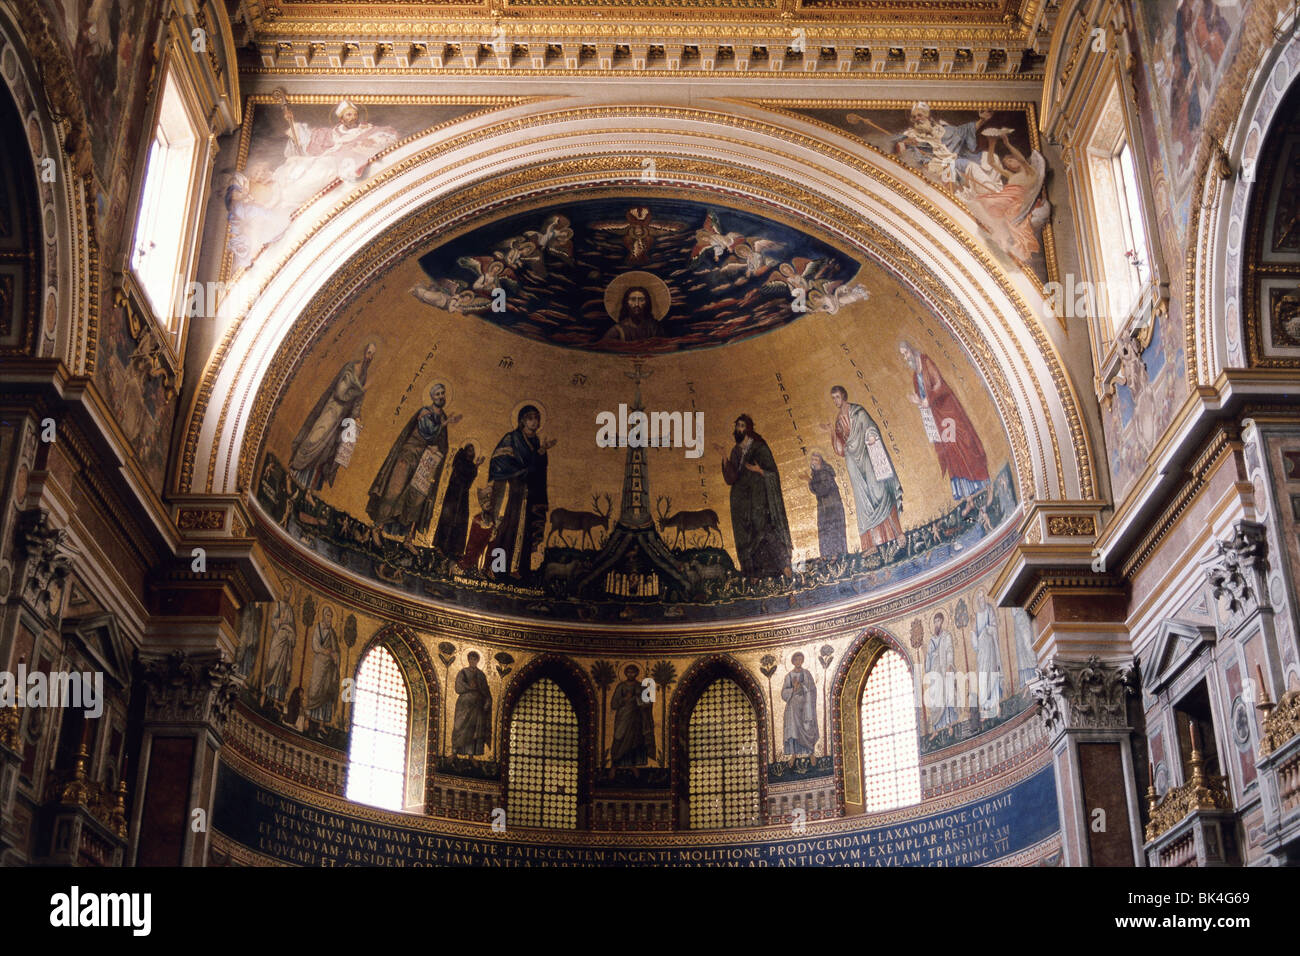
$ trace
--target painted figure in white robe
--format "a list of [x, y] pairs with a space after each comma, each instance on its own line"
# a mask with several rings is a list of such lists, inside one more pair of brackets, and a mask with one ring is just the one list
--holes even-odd
[[283, 702], [286, 696], [291, 673], [293, 653], [296, 642], [296, 620], [291, 593], [276, 602], [272, 617], [272, 636], [269, 643], [264, 682], [267, 698]]
[[786, 702], [783, 725], [784, 754], [804, 757], [812, 754], [818, 738], [815, 685], [811, 672], [803, 669], [804, 654], [796, 652], [791, 659], [792, 669], [787, 673], [781, 692], [782, 699]]
[[839, 413], [832, 432], [833, 449], [844, 458], [855, 502], [860, 546], [864, 553], [880, 545], [901, 543], [902, 533], [900, 518], [903, 491], [893, 463], [876, 422], [863, 406], [848, 401], [846, 388], [836, 385], [831, 390], [831, 397]]
[[941, 611], [934, 614], [932, 621], [932, 634], [928, 642], [925, 663], [925, 700], [931, 718], [930, 727], [932, 732], [940, 731], [957, 723], [958, 719], [955, 696], [956, 681], [954, 644], [951, 633], [944, 629], [945, 614]]
[[310, 493], [332, 485], [340, 466], [339, 452], [346, 436], [352, 438], [351, 444], [355, 446], [355, 428], [349, 436], [343, 424], [349, 420], [357, 423], [367, 384], [367, 376], [376, 350], [374, 344], [368, 344], [360, 361], [346, 363], [317, 402], [293, 441], [289, 469], [296, 481]]
[[1002, 693], [1002, 674], [998, 641], [998, 626], [995, 609], [989, 604], [986, 592], [980, 590], [977, 594], [977, 605], [971, 639], [976, 658], [979, 716], [984, 719], [998, 717]]
[[1037, 667], [1036, 655], [1033, 649], [1032, 626], [1029, 616], [1022, 608], [1016, 608], [1012, 611], [1019, 682], [1022, 688], [1034, 680]]
[[332, 720], [339, 689], [341, 658], [338, 639], [332, 625], [333, 613], [331, 608], [325, 607], [312, 633], [311, 646], [313, 657], [310, 683], [308, 687], [306, 706], [310, 717], [323, 723], [327, 723]]

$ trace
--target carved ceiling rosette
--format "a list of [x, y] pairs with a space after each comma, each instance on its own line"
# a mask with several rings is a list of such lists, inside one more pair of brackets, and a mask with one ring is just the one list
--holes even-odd
[[1038, 671], [1032, 689], [1047, 730], [1053, 734], [1061, 730], [1091, 729], [1116, 730], [1128, 727], [1127, 696], [1135, 691], [1134, 669], [1129, 665], [1108, 664], [1094, 655], [1083, 662], [1056, 659]]

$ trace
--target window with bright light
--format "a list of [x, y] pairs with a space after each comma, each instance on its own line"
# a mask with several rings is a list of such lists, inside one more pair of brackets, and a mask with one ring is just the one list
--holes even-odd
[[868, 813], [917, 804], [921, 798], [917, 718], [912, 677], [907, 665], [898, 652], [890, 650], [883, 653], [873, 666], [866, 682], [861, 703], [865, 808]]
[[1126, 130], [1119, 89], [1117, 84], [1112, 90], [1095, 126], [1088, 146], [1089, 176], [1094, 214], [1095, 242], [1101, 274], [1093, 277], [1106, 285], [1095, 298], [1094, 305], [1103, 320], [1102, 330], [1108, 343], [1138, 303], [1151, 276], [1149, 245], [1137, 170]]
[[509, 732], [508, 804], [508, 824], [563, 829], [576, 829], [579, 775], [579, 724], [575, 710], [562, 688], [549, 678], [539, 678], [522, 693], [512, 714]]
[[409, 697], [405, 679], [393, 655], [381, 644], [366, 653], [357, 673], [353, 708], [346, 797], [350, 800], [392, 810], [403, 810], [408, 726]]
[[710, 829], [760, 825], [760, 796], [759, 785], [758, 724], [753, 705], [740, 687], [729, 679], [719, 678], [707, 688], [696, 703], [689, 721], [687, 758], [689, 770], [689, 815], [691, 829]]
[[132, 271], [154, 314], [173, 332], [179, 328], [182, 294], [188, 276], [182, 274], [186, 267], [185, 245], [198, 151], [199, 135], [186, 109], [174, 75], [169, 69], [164, 82], [159, 114], [147, 160], [131, 258]]

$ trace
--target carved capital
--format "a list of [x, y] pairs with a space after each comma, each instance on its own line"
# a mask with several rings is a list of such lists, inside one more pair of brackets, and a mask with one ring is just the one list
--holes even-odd
[[1065, 730], [1089, 729], [1120, 730], [1128, 726], [1127, 697], [1135, 691], [1134, 669], [1129, 665], [1119, 666], [1103, 662], [1095, 655], [1083, 662], [1062, 660], [1051, 661], [1045, 669], [1038, 669], [1032, 691], [1039, 705], [1046, 729], [1052, 734]]
[[1231, 625], [1238, 623], [1258, 605], [1262, 579], [1267, 570], [1267, 545], [1264, 525], [1255, 522], [1239, 521], [1234, 526], [1230, 540], [1215, 542], [1215, 553], [1202, 562], [1208, 580], [1225, 619], [1224, 623]]
[[62, 583], [69, 572], [71, 552], [66, 545], [67, 531], [53, 527], [48, 512], [36, 509], [21, 514], [17, 529], [17, 545], [24, 562], [19, 584], [20, 596], [43, 614], [56, 616], [62, 592]]
[[235, 675], [232, 663], [216, 657], [199, 658], [180, 651], [174, 651], [165, 657], [141, 658], [140, 664], [147, 695], [145, 720], [153, 722], [206, 723], [218, 734], [222, 733], [238, 695], [241, 683]]

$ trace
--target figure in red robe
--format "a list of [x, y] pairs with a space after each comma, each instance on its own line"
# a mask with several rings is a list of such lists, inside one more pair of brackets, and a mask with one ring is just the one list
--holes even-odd
[[974, 427], [955, 394], [943, 379], [933, 361], [906, 341], [899, 341], [899, 351], [912, 373], [914, 392], [909, 398], [919, 408], [927, 437], [934, 446], [942, 470], [950, 479], [953, 497], [959, 501], [976, 493], [988, 486], [990, 479], [985, 450]]

